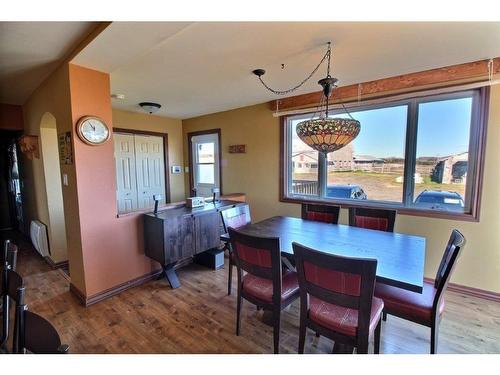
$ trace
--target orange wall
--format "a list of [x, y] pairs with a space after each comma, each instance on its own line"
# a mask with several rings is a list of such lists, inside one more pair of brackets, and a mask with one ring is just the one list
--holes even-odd
[[87, 298], [105, 290], [144, 275], [158, 268], [157, 264], [145, 256], [143, 248], [142, 214], [132, 214], [117, 218], [114, 154], [112, 138], [102, 146], [90, 146], [81, 141], [75, 133], [77, 120], [86, 115], [94, 115], [103, 119], [111, 130], [113, 126], [113, 121], [110, 97], [110, 83], [108, 74], [69, 64], [69, 72], [76, 172], [80, 226], [82, 245], [83, 265], [85, 272], [85, 291], [81, 290]]
[[0, 130], [24, 130], [23, 117], [23, 111], [22, 106], [6, 104], [0, 103]]

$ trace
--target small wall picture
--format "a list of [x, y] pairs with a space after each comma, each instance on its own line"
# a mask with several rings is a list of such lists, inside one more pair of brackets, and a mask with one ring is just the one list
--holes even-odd
[[229, 153], [246, 153], [246, 145], [242, 144], [244, 145], [230, 145], [229, 148]]
[[173, 165], [175, 166], [171, 166], [171, 173], [173, 174], [177, 174], [181, 173], [182, 169], [181, 171], [181, 166]]
[[59, 154], [60, 158], [60, 164], [73, 164], [72, 152], [71, 137], [71, 132], [66, 132], [58, 135]]
[[34, 158], [40, 159], [38, 140], [38, 136], [24, 135], [19, 138], [18, 142], [22, 153], [26, 155], [27, 158], [31, 160]]

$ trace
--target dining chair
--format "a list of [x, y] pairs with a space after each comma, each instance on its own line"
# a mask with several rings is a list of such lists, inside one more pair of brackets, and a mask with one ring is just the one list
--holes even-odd
[[[16, 309], [19, 305], [24, 303], [24, 296], [25, 290], [23, 286], [23, 279], [18, 273], [4, 266], [1, 268], [0, 294], [2, 301], [2, 329], [0, 339], [0, 348], [6, 351], [6, 347], [9, 336], [10, 324], [10, 319], [9, 315], [10, 309], [10, 302], [12, 299], [15, 303]], [[14, 326], [14, 332], [16, 331], [18, 323], [17, 319], [15, 319]]]
[[64, 354], [69, 353], [69, 346], [61, 343], [60, 337], [57, 331], [50, 322], [41, 316], [28, 310], [27, 305], [22, 304], [17, 306], [16, 311], [16, 319], [19, 323], [14, 340], [16, 344], [14, 353], [23, 354], [29, 353], [38, 354]]
[[362, 228], [371, 229], [389, 232], [394, 232], [394, 227], [396, 215], [396, 211], [392, 210], [377, 209], [354, 207], [349, 209], [349, 225]]
[[302, 208], [301, 215], [302, 219], [337, 224], [339, 219], [340, 207], [338, 206], [323, 205], [313, 204], [302, 204]]
[[[224, 232], [226, 235], [229, 227], [237, 229], [247, 224], [251, 223], [251, 217], [250, 213], [249, 206], [245, 204], [246, 205], [241, 205], [227, 209], [221, 210], [221, 214]], [[221, 240], [224, 244], [223, 251], [227, 250], [229, 257], [228, 295], [232, 294], [231, 293], [232, 285], [232, 274], [234, 263], [233, 255], [230, 243], [225, 236], [221, 236]]]
[[229, 226], [228, 230], [237, 270], [238, 281], [237, 304], [236, 335], [240, 335], [240, 327], [242, 298], [259, 307], [272, 312], [274, 353], [279, 354], [279, 340], [281, 311], [299, 297], [299, 289], [296, 273], [289, 270], [283, 271], [280, 250], [280, 243], [279, 238], [268, 238], [252, 236], [241, 233]]
[[457, 260], [466, 242], [465, 238], [458, 230], [454, 229], [451, 234], [438, 269], [434, 283], [424, 281], [423, 289], [423, 293], [417, 293], [391, 286], [377, 283], [375, 291], [375, 295], [384, 300], [384, 313], [396, 316], [431, 328], [430, 351], [431, 355], [437, 353], [439, 325], [445, 308], [444, 293], [446, 289]]
[[15, 271], [16, 269], [17, 263], [17, 259], [18, 247], [8, 239], [4, 241], [4, 245], [2, 251], [0, 255], [0, 264], [3, 265], [7, 262], [9, 268]]
[[293, 247], [300, 292], [300, 312], [299, 353], [303, 355], [307, 328], [311, 329], [318, 333], [335, 341], [336, 345], [340, 344], [350, 347], [357, 347], [357, 353], [368, 353], [370, 337], [374, 337], [374, 352], [378, 355], [380, 347], [381, 314], [385, 303], [380, 299], [374, 296], [374, 291], [377, 263], [377, 259], [350, 258], [325, 253], [309, 248], [294, 242]]

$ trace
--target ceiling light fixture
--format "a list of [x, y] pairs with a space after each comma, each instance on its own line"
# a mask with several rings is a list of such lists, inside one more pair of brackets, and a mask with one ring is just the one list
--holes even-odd
[[325, 154], [336, 151], [347, 145], [358, 136], [361, 128], [360, 122], [354, 119], [342, 103], [342, 107], [350, 118], [335, 118], [329, 117], [329, 101], [333, 91], [337, 86], [338, 79], [331, 77], [330, 73], [331, 51], [331, 42], [328, 42], [328, 47], [327, 51], [315, 69], [303, 80], [297, 85], [289, 89], [281, 91], [273, 89], [266, 84], [261, 78], [265, 73], [265, 69], [255, 69], [253, 72], [258, 78], [265, 88], [277, 95], [285, 95], [296, 90], [306, 83], [316, 72], [325, 60], [327, 61], [327, 68], [326, 77], [318, 81], [322, 88], [322, 96], [319, 104], [315, 112], [310, 119], [298, 123], [296, 129], [297, 134], [302, 141], [312, 148]]
[[157, 103], [149, 102], [143, 102], [139, 103], [139, 105], [142, 109], [151, 114], [157, 112], [161, 107], [161, 105]]

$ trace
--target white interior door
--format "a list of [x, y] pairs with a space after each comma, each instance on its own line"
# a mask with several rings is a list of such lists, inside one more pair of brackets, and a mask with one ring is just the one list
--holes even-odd
[[137, 181], [138, 209], [145, 209], [154, 207], [153, 195], [161, 194], [162, 198], [160, 204], [165, 203], [165, 176], [164, 145], [162, 137], [142, 135], [134, 135], [135, 144], [136, 162], [137, 167], [136, 171]]
[[137, 195], [136, 170], [134, 136], [130, 134], [120, 134], [116, 133], [113, 138], [114, 138], [115, 161], [116, 167], [117, 197], [118, 213], [124, 213], [136, 210], [138, 206]]
[[219, 153], [219, 140], [218, 133], [191, 136], [192, 149], [191, 150], [193, 163], [192, 167], [193, 179], [193, 186], [196, 190], [196, 195], [203, 197], [212, 197], [212, 188], [220, 188], [220, 176]]

